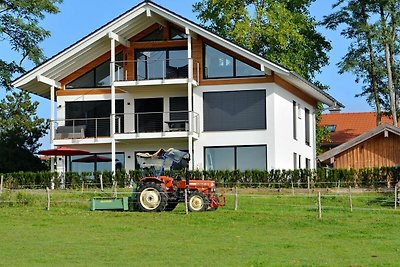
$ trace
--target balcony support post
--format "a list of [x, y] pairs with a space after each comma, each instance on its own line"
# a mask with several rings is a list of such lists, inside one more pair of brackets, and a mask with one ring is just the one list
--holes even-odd
[[189, 170], [192, 170], [194, 165], [193, 158], [193, 92], [192, 88], [193, 74], [192, 48], [192, 42], [190, 30], [187, 28], [185, 28], [185, 32], [188, 36], [187, 40], [188, 54], [188, 82], [187, 87], [188, 85], [188, 121], [189, 125], [188, 134], [188, 149], [190, 156], [191, 162], [188, 167], [189, 167]]
[[[54, 148], [55, 126], [54, 121], [55, 123], [55, 107], [54, 109], [55, 101], [55, 92], [56, 88], [61, 88], [61, 83], [52, 79], [46, 77], [42, 75], [38, 75], [36, 78], [38, 82], [41, 82], [50, 86], [50, 138], [50, 145], [51, 149]], [[51, 170], [53, 173], [54, 169], [54, 156], [52, 156], [51, 159]]]
[[[55, 109], [54, 106], [55, 102], [55, 87], [53, 84], [50, 88], [51, 92], [50, 93], [50, 133], [50, 148], [53, 149], [54, 147], [54, 143], [55, 131], [54, 127], [55, 127], [54, 123], [55, 117], [54, 113]], [[51, 172], [54, 172], [54, 156], [51, 156], [50, 161]]]
[[187, 42], [188, 60], [188, 76], [189, 82], [192, 82], [193, 80], [193, 67], [192, 50], [192, 37], [189, 29], [187, 28], [185, 28], [185, 34], [186, 32], [188, 39], [187, 37]]
[[115, 42], [116, 40], [110, 36], [111, 42], [111, 60], [110, 69], [111, 91], [111, 119], [110, 117], [111, 127], [110, 131], [111, 139], [111, 149], [112, 167], [111, 169], [112, 171], [114, 177], [116, 173], [116, 152], [115, 131], [115, 109], [116, 111], [115, 102], [115, 46], [116, 46]]
[[192, 170], [194, 165], [193, 158], [193, 102], [192, 87], [192, 83], [190, 82], [188, 82], [188, 125], [189, 123], [188, 132], [188, 149], [190, 156], [191, 161], [190, 162], [189, 166], [189, 170]]

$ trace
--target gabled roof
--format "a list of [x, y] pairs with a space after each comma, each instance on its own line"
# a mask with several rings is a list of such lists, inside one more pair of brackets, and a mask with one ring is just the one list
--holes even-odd
[[330, 106], [344, 106], [331, 96], [301, 77], [296, 73], [249, 51], [207, 30], [201, 26], [185, 18], [150, 1], [144, 1], [108, 23], [91, 33], [38, 66], [24, 74], [13, 82], [13, 86], [49, 98], [50, 92], [49, 86], [38, 81], [37, 77], [41, 75], [56, 81], [60, 81], [68, 75], [82, 67], [89, 62], [110, 50], [110, 43], [108, 35], [111, 32], [128, 39], [150, 26], [155, 22], [162, 20], [166, 20], [182, 27], [209, 40], [219, 44], [236, 53], [248, 58], [253, 61], [259, 64], [264, 68], [273, 72], [285, 80], [295, 85], [309, 95], [321, 102]]
[[322, 154], [317, 157], [321, 162], [323, 162], [359, 144], [364, 142], [369, 139], [382, 133], [386, 131], [394, 134], [400, 136], [400, 128], [397, 127], [392, 125], [388, 124], [385, 123], [355, 138], [351, 139], [351, 140], [336, 147]]
[[[331, 133], [331, 142], [325, 142], [324, 145], [329, 145], [336, 146], [342, 144], [375, 128], [376, 126], [376, 114], [373, 112], [358, 112], [356, 113], [340, 113], [322, 114], [320, 123], [318, 124], [321, 126], [325, 126], [332, 125], [336, 127], [335, 131]], [[382, 116], [382, 123], [386, 123], [391, 124], [392, 120], [387, 116]]]

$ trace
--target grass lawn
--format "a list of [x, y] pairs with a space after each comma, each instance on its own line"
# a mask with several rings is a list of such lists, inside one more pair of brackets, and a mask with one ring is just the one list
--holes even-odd
[[399, 230], [400, 211], [385, 207], [373, 200], [386, 199], [383, 195], [355, 196], [353, 201], [355, 208], [351, 214], [346, 207], [348, 200], [344, 197], [324, 196], [322, 200], [324, 207], [322, 220], [318, 219], [316, 209], [316, 197], [271, 195], [262, 197], [248, 195], [239, 197], [239, 210], [233, 211], [233, 198], [229, 197], [227, 206], [213, 212], [185, 214], [181, 203], [174, 212], [151, 213], [129, 212], [89, 211], [87, 203], [79, 201], [89, 197], [79, 194], [72, 194], [62, 198], [77, 202], [55, 203], [49, 211], [45, 211], [45, 198], [29, 202], [25, 205], [0, 205], [0, 266], [33, 266], [37, 265], [66, 266], [241, 266], [399, 266], [400, 243]]

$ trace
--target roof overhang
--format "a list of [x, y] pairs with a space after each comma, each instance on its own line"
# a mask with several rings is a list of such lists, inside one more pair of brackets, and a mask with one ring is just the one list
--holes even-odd
[[319, 101], [330, 106], [339, 106], [343, 107], [343, 105], [311, 83], [304, 79], [299, 75], [279, 65], [249, 51], [207, 30], [199, 25], [176, 14], [152, 2], [145, 1], [138, 5], [80, 40], [15, 80], [12, 84], [13, 86], [47, 98], [50, 96], [50, 89], [48, 85], [40, 82], [35, 78], [39, 75], [55, 81], [60, 81], [68, 75], [82, 67], [93, 59], [102, 55], [110, 51], [110, 38], [114, 38], [114, 40], [124, 40], [120, 42], [125, 46], [127, 40], [153, 24], [155, 22], [162, 24], [167, 21], [185, 28], [185, 32], [190, 32], [193, 36], [200, 35], [213, 42], [223, 45], [233, 52], [241, 55], [260, 65], [262, 70], [267, 74], [273, 72], [278, 75], [283, 79], [291, 83]]

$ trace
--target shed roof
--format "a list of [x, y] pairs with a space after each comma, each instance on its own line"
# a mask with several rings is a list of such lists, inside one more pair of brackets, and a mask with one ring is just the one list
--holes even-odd
[[381, 125], [352, 139], [324, 153], [323, 153], [317, 157], [321, 162], [323, 162], [359, 144], [364, 142], [369, 139], [377, 135], [386, 131], [387, 131], [400, 136], [400, 128], [394, 126], [386, 123]]
[[[325, 142], [322, 144], [336, 146], [342, 144], [375, 128], [376, 126], [376, 116], [375, 112], [358, 112], [354, 113], [338, 113], [322, 114], [320, 123], [318, 124], [321, 126], [326, 126], [331, 125], [336, 127], [335, 131], [331, 133], [331, 142]], [[382, 123], [392, 124], [391, 118], [387, 116], [382, 116]]]

